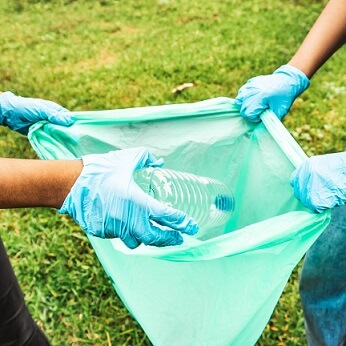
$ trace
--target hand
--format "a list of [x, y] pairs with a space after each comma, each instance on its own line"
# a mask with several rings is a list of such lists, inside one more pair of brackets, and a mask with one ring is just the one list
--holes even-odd
[[41, 120], [47, 120], [52, 123], [65, 126], [71, 125], [74, 121], [74, 119], [69, 111], [63, 107], [51, 101], [40, 99], [30, 98], [26, 98], [14, 95], [12, 92], [7, 91], [0, 95], [0, 124], [8, 127], [22, 134], [27, 135], [30, 126], [35, 123]]
[[310, 82], [303, 72], [296, 68], [290, 65], [283, 65], [270, 75], [258, 76], [249, 80], [248, 82], [239, 89], [238, 94], [235, 100], [235, 104], [240, 108], [240, 114], [245, 118], [253, 122], [260, 122], [260, 114], [265, 110], [269, 108], [281, 119], [286, 115], [295, 99], [304, 91], [308, 88]]
[[307, 160], [297, 169], [293, 173], [291, 179], [291, 184], [294, 189], [295, 196], [307, 207], [313, 211], [319, 213], [326, 209], [327, 209], [342, 205], [346, 203], [346, 152], [338, 153], [312, 157]]
[[[134, 170], [147, 166], [162, 166], [163, 161], [158, 160], [144, 148], [133, 148], [124, 150], [112, 151], [106, 154], [97, 154], [87, 155], [82, 158], [84, 167], [80, 176], [75, 183], [59, 211], [61, 213], [69, 213], [82, 228], [88, 234], [103, 238], [120, 238], [130, 248], [134, 248], [141, 244], [161, 246], [182, 244], [183, 240], [180, 232], [192, 235], [199, 229], [193, 219], [182, 212], [166, 206], [144, 192], [135, 182], [133, 178]], [[170, 227], [173, 230], [163, 230], [154, 225], [152, 221], [159, 225]]]

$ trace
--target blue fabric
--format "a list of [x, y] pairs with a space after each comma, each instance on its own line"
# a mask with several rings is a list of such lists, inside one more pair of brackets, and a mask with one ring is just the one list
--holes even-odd
[[308, 344], [312, 346], [342, 346], [346, 345], [346, 205], [334, 208], [332, 212], [332, 219], [330, 224], [307, 253], [303, 266], [300, 282], [300, 291], [304, 314], [305, 319]]

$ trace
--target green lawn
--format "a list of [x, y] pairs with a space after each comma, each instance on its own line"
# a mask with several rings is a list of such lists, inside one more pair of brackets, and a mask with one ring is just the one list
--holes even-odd
[[[313, 0], [235, 0], [175, 1], [171, 0], [133, 1], [92, 0], [88, 1], [58, 0], [0, 0], [0, 33], [1, 39], [0, 90], [10, 90], [17, 94], [53, 100], [72, 110], [106, 109], [198, 101], [219, 96], [235, 97], [238, 89], [248, 78], [260, 74], [270, 73], [280, 65], [286, 63], [297, 48], [326, 2]], [[84, 234], [68, 217], [59, 215], [53, 210], [41, 209], [1, 210], [1, 234], [33, 315], [54, 345], [151, 345], [139, 326], [129, 314], [115, 293]], [[343, 150], [346, 142], [346, 79], [345, 68], [346, 52], [343, 48], [315, 76], [308, 91], [297, 100], [284, 123], [309, 155]], [[258, 344], [263, 346], [278, 345], [305, 345], [305, 332], [297, 285], [299, 266], [293, 274]], [[3, 157], [36, 158], [25, 137], [1, 127], [0, 132], [0, 150]], [[185, 82], [193, 82], [196, 86], [173, 95], [171, 89]]]

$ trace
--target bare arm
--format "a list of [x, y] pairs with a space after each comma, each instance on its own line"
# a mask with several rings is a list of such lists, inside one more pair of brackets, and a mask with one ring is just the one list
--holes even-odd
[[81, 173], [83, 165], [81, 160], [41, 160], [16, 159], [0, 158], [0, 208], [45, 207], [49, 207], [60, 208], [74, 183]]
[[308, 78], [311, 78], [320, 67], [344, 44], [346, 43], [346, 0], [330, 0], [329, 2], [317, 20], [296, 53], [289, 62], [288, 64], [293, 66], [304, 72]]

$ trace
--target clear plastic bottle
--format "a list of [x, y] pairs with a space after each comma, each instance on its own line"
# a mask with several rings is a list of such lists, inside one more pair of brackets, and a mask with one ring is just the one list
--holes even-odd
[[148, 167], [134, 172], [134, 178], [137, 184], [147, 193], [166, 205], [185, 212], [192, 217], [198, 224], [200, 229], [204, 229], [211, 228], [225, 224], [230, 218], [234, 209], [234, 197], [232, 192], [225, 184], [218, 180], [189, 173], [159, 168]]

